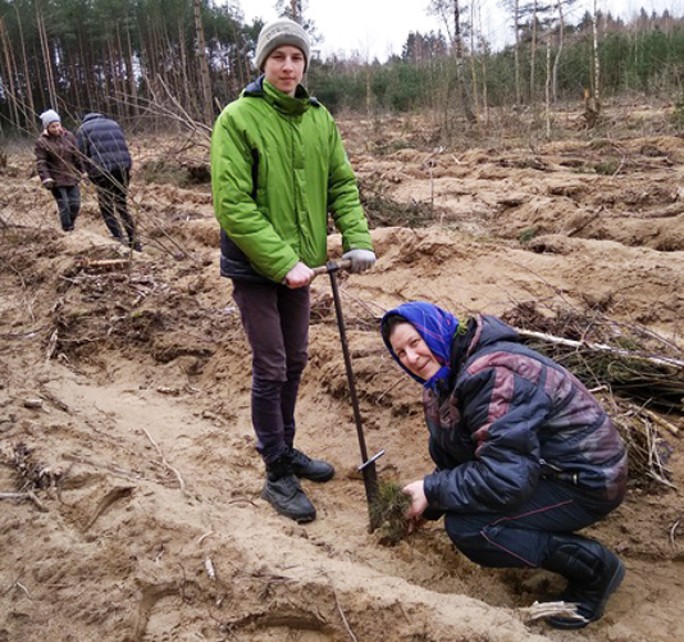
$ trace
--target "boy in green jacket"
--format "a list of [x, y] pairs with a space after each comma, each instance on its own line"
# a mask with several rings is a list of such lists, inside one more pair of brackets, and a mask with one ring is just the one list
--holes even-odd
[[372, 267], [376, 258], [354, 175], [337, 127], [330, 113], [300, 85], [311, 55], [308, 37], [302, 26], [285, 18], [263, 26], [257, 42], [256, 63], [263, 75], [244, 89], [240, 97], [225, 108], [214, 125], [211, 148], [212, 189], [215, 214], [221, 226], [221, 274], [232, 279], [234, 298], [240, 310], [242, 323], [252, 350], [252, 422], [257, 438], [256, 447], [266, 466], [267, 475], [262, 495], [278, 512], [302, 523], [314, 520], [317, 511], [301, 487], [298, 477], [324, 483], [334, 476], [334, 467], [323, 460], [312, 459], [294, 447], [295, 427], [294, 413], [300, 381], [307, 359], [310, 300], [309, 286], [316, 266], [326, 263], [328, 213], [342, 235], [344, 258], [351, 260], [351, 272], [358, 273]]

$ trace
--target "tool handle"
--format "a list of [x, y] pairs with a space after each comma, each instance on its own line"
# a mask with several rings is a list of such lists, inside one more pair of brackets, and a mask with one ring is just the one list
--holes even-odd
[[343, 259], [339, 261], [329, 261], [324, 265], [313, 268], [315, 276], [350, 268], [352, 264], [351, 259]]

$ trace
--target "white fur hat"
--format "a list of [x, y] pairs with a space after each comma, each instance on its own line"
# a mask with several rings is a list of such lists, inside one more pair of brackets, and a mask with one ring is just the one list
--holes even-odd
[[46, 129], [51, 123], [56, 122], [61, 122], [61, 118], [57, 112], [51, 109], [49, 109], [39, 115], [44, 129]]

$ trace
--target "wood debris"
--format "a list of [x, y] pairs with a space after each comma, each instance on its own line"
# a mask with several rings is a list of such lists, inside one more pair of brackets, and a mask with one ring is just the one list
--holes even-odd
[[556, 617], [586, 622], [587, 620], [577, 612], [577, 604], [562, 601], [550, 602], [539, 602], [535, 601], [532, 606], [516, 609], [525, 621], [534, 621], [551, 617]]

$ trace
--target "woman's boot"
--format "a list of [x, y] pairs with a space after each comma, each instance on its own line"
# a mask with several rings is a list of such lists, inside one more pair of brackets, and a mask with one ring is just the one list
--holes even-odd
[[551, 617], [546, 620], [552, 627], [567, 629], [582, 628], [592, 621], [598, 620], [602, 616], [609, 597], [619, 586], [625, 574], [625, 569], [620, 559], [597, 541], [574, 535], [554, 535], [551, 539], [548, 555], [541, 566], [545, 569], [560, 574], [568, 580], [568, 586], [559, 599], [569, 603], [577, 603], [577, 612], [585, 619], [581, 620], [559, 617]]

